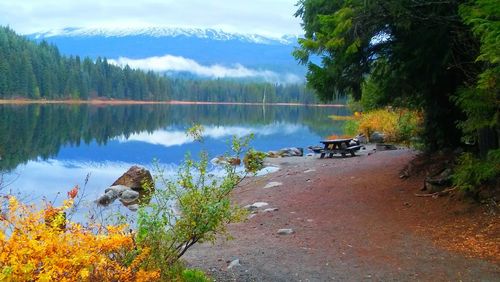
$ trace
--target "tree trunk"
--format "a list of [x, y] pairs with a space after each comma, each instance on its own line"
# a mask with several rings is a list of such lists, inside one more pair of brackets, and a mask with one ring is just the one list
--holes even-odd
[[499, 148], [499, 139], [498, 130], [487, 127], [482, 129], [478, 131], [478, 145], [479, 153], [480, 157], [484, 159], [487, 155], [490, 150], [497, 149]]

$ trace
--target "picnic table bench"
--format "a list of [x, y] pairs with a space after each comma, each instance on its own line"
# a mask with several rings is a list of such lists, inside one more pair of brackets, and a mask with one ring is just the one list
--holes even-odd
[[355, 142], [351, 142], [354, 140], [349, 138], [347, 139], [343, 139], [323, 140], [319, 142], [324, 144], [324, 148], [320, 149], [318, 153], [321, 153], [320, 158], [324, 158], [327, 155], [332, 158], [334, 154], [341, 154], [344, 158], [348, 153], [352, 155], [350, 156], [355, 156], [355, 151], [360, 150], [362, 146]]

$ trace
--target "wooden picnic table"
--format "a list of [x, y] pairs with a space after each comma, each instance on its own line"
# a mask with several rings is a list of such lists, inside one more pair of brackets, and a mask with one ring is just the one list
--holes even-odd
[[335, 154], [341, 154], [344, 158], [349, 152], [353, 156], [355, 156], [355, 151], [359, 150], [362, 146], [357, 143], [354, 146], [352, 143], [353, 138], [346, 138], [348, 139], [343, 139], [323, 140], [319, 142], [324, 144], [324, 148], [320, 151], [321, 153], [320, 158], [324, 158], [328, 154], [330, 158]]

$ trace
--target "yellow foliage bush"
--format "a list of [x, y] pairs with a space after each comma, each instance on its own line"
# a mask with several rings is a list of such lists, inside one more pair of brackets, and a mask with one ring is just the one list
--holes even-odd
[[413, 137], [418, 136], [423, 119], [422, 114], [417, 111], [413, 111], [406, 109], [380, 109], [354, 115], [355, 119], [352, 122], [348, 121], [348, 134], [362, 133], [369, 137], [375, 132], [379, 132], [384, 133], [384, 140], [391, 142], [408, 142]]
[[58, 208], [50, 207], [44, 210], [37, 211], [34, 206], [21, 203], [13, 196], [5, 196], [0, 202], [2, 209], [0, 216], [0, 281], [150, 281], [159, 280], [159, 270], [147, 270], [141, 269], [141, 263], [149, 252], [147, 249], [137, 250], [133, 239], [133, 235], [125, 231], [126, 226], [88, 226], [84, 227], [79, 224], [67, 221], [64, 212], [74, 205], [72, 197], [65, 201], [63, 206]]
[[385, 139], [389, 141], [395, 140], [397, 136], [398, 122], [399, 116], [397, 112], [391, 111], [385, 109], [373, 110], [375, 111], [368, 112], [362, 115], [359, 120], [359, 131], [363, 133], [367, 136], [371, 136], [372, 133], [376, 131], [385, 133]]

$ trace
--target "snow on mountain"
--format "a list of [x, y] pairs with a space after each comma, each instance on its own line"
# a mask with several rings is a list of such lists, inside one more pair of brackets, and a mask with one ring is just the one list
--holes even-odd
[[288, 45], [296, 44], [297, 36], [293, 35], [284, 35], [280, 37], [272, 37], [255, 34], [230, 33], [219, 29], [185, 28], [157, 27], [148, 27], [146, 28], [65, 28], [40, 32], [28, 35], [28, 37], [39, 39], [55, 37], [92, 37], [96, 36], [103, 37], [118, 37], [141, 36], [146, 36], [159, 38], [162, 37], [193, 37], [201, 39], [206, 39], [222, 41], [226, 41], [235, 40], [243, 42], [271, 45], [279, 44]]

